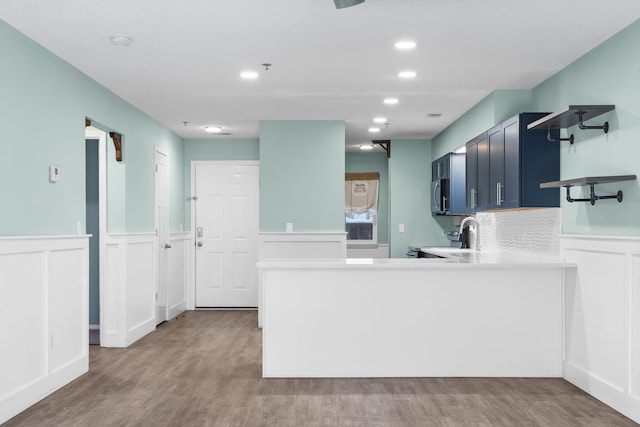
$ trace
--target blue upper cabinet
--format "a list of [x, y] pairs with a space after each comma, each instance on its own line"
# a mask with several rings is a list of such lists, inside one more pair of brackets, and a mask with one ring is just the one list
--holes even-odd
[[[522, 113], [498, 125], [471, 141], [467, 142], [467, 190], [466, 205], [469, 212], [527, 207], [558, 207], [560, 200], [559, 191], [546, 191], [558, 189], [540, 188], [541, 183], [558, 180], [560, 175], [560, 151], [558, 142], [548, 141], [546, 130], [527, 130], [528, 124], [546, 115], [548, 113]], [[551, 136], [558, 136], [557, 129]], [[476, 176], [471, 175], [475, 168]]]

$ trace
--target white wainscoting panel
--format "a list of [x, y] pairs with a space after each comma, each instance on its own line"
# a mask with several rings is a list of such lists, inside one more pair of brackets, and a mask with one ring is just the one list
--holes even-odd
[[[346, 232], [332, 233], [294, 233], [264, 232], [259, 234], [258, 239], [258, 262], [273, 259], [324, 258], [347, 258]], [[262, 274], [259, 274], [258, 293], [258, 326], [262, 328]]]
[[561, 240], [561, 250], [566, 261], [578, 263], [575, 272], [565, 278], [565, 324], [564, 377], [571, 382], [637, 422], [640, 420], [640, 238], [562, 235]]
[[109, 234], [106, 239], [107, 255], [107, 270], [105, 287], [101, 285], [101, 326], [101, 345], [107, 347], [126, 347], [155, 329], [154, 251], [155, 247], [155, 235], [151, 233], [139, 234]]
[[[640, 407], [640, 284], [640, 255], [635, 253], [631, 255], [631, 270], [630, 279], [632, 284], [631, 300], [631, 327], [630, 331], [631, 343], [631, 361], [630, 366], [631, 388], [631, 397], [636, 407]], [[636, 421], [640, 422], [637, 418]]]
[[351, 244], [347, 244], [347, 258], [389, 258], [389, 244], [375, 244], [370, 247], [366, 245]]
[[4, 422], [59, 388], [88, 371], [88, 236], [50, 236], [0, 237], [0, 343], [10, 347], [0, 350], [0, 423]]
[[86, 287], [86, 277], [88, 277], [88, 268], [83, 264], [77, 265], [78, 261], [89, 254], [83, 247], [78, 249], [54, 250], [50, 252], [48, 260], [48, 304], [49, 346], [50, 355], [49, 362], [49, 368], [51, 372], [56, 372], [87, 356], [88, 340], [88, 320], [87, 316], [88, 298]]
[[334, 233], [306, 233], [300, 232], [290, 233], [267, 232], [258, 234], [259, 245], [258, 256], [260, 261], [270, 259], [303, 258], [346, 258], [346, 232]]
[[187, 270], [186, 266], [191, 264], [188, 263], [189, 259], [190, 242], [189, 233], [186, 232], [182, 233], [171, 233], [170, 238], [171, 249], [168, 252], [168, 282], [167, 303], [169, 311], [169, 320], [186, 310]]

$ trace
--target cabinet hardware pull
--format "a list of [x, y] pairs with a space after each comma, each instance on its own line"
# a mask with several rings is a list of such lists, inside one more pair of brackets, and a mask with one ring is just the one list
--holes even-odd
[[501, 182], [497, 182], [496, 185], [496, 205], [501, 206], [504, 200], [503, 199], [502, 190], [503, 186], [502, 186]]

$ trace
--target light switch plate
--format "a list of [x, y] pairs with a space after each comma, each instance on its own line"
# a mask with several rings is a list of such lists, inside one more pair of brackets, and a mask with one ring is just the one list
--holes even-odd
[[60, 179], [60, 169], [58, 166], [52, 165], [50, 166], [49, 167], [49, 181], [52, 182], [58, 182]]

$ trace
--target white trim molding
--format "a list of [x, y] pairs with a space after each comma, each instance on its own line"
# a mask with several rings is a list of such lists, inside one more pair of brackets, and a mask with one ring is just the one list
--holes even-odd
[[0, 237], [0, 342], [9, 346], [11, 350], [0, 351], [0, 424], [6, 421], [30, 406], [88, 371], [88, 327], [89, 251], [87, 235], [61, 236]]
[[561, 250], [565, 261], [577, 263], [578, 267], [575, 271], [568, 271], [565, 280], [565, 336], [563, 372], [564, 378], [635, 421], [640, 423], [640, 238], [573, 235], [561, 235]]

